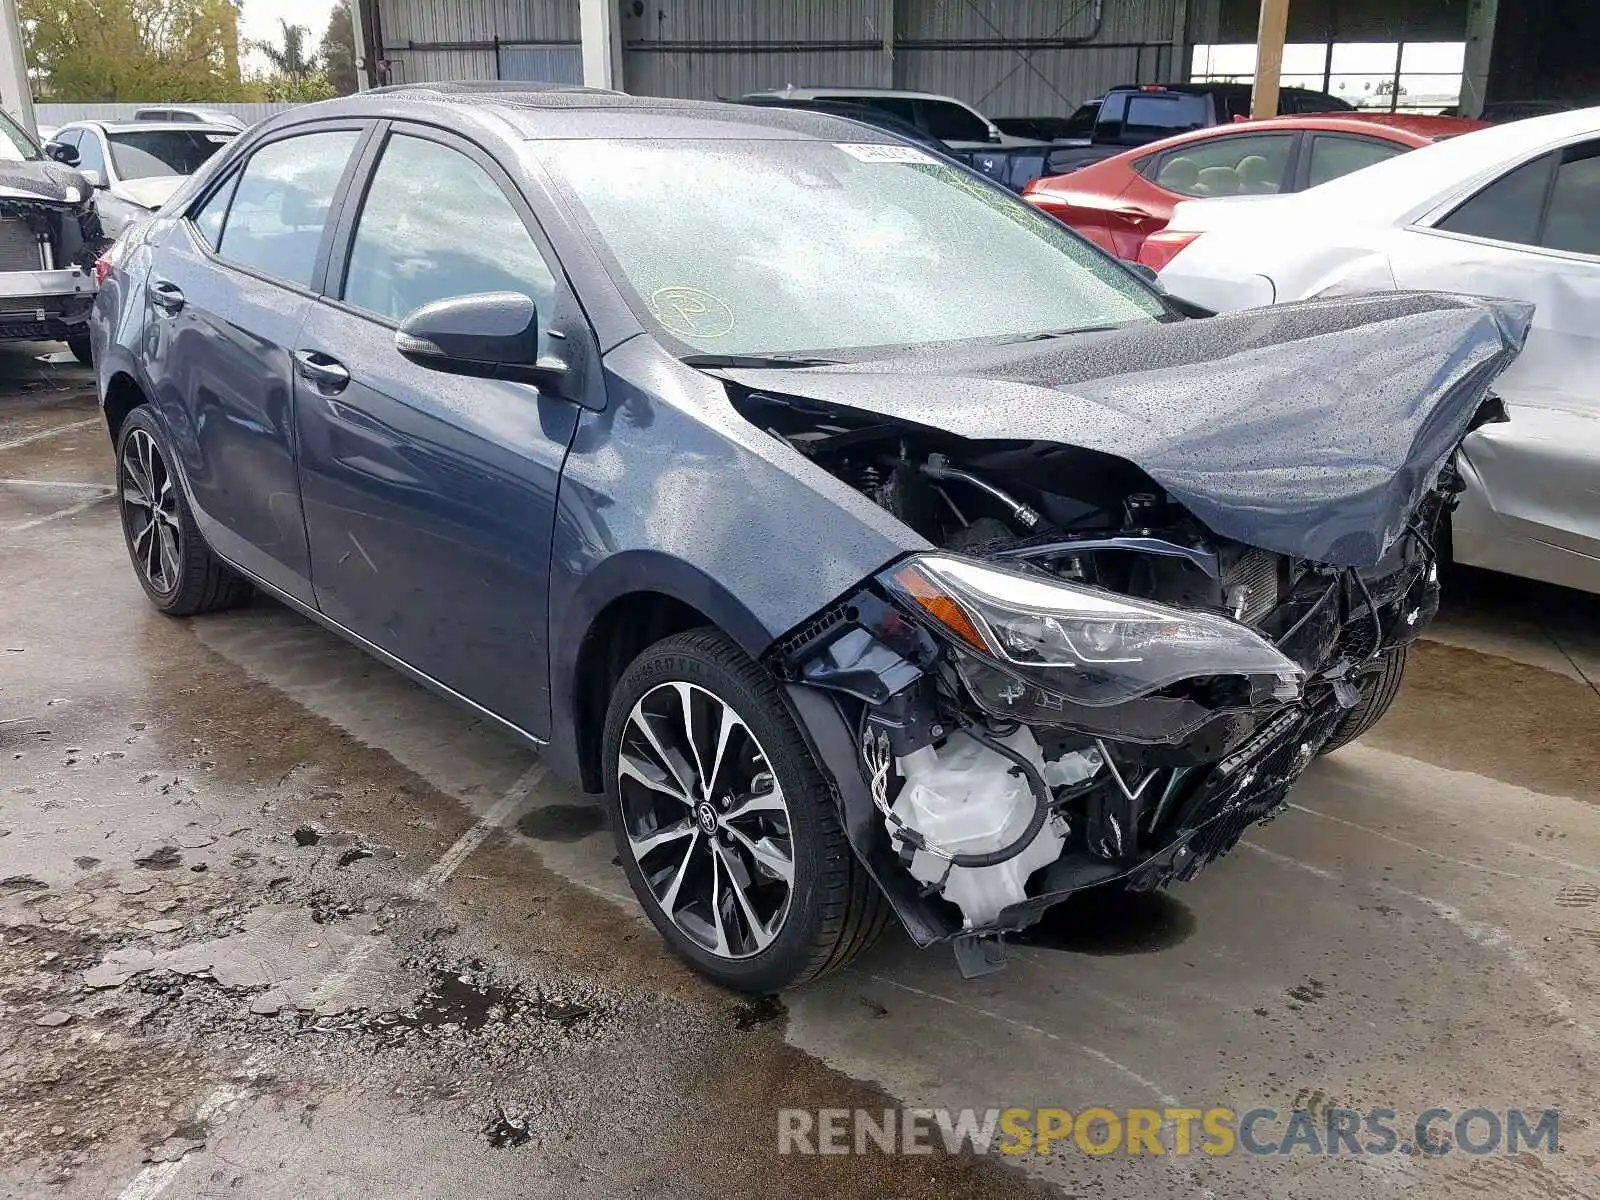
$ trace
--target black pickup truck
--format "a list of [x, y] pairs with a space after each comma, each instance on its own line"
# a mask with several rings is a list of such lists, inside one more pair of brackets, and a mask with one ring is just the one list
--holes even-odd
[[[1250, 117], [1252, 87], [1248, 84], [1202, 82], [1134, 85], [1112, 88], [1102, 97], [1087, 137], [1059, 138], [1049, 146], [974, 151], [972, 166], [1016, 191], [1040, 176], [1065, 174], [1130, 149], [1186, 132]], [[1279, 115], [1351, 111], [1354, 106], [1330, 94], [1297, 88], [1282, 88], [1279, 100]]]

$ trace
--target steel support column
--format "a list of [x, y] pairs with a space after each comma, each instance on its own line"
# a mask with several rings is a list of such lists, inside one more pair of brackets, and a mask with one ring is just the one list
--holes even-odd
[[582, 47], [583, 81], [586, 86], [618, 90], [623, 90], [622, 48], [620, 18], [616, 0], [579, 0], [580, 32]]
[[0, 104], [33, 134], [37, 136], [37, 127], [16, 0], [0, 0]]

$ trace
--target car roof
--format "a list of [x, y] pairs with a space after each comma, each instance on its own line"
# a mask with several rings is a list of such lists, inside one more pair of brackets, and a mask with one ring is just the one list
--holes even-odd
[[107, 133], [146, 132], [165, 130], [231, 134], [236, 136], [243, 131], [231, 125], [189, 121], [154, 121], [150, 120], [114, 122], [95, 120], [78, 120], [65, 123], [57, 128], [58, 132], [69, 128], [86, 127], [96, 127]]
[[1138, 148], [1126, 157], [1140, 157], [1178, 145], [1263, 129], [1307, 130], [1364, 134], [1402, 141], [1414, 146], [1488, 127], [1487, 123], [1471, 119], [1425, 115], [1347, 112], [1287, 115], [1231, 122], [1184, 133]]
[[912, 90], [885, 88], [828, 86], [824, 87], [790, 87], [747, 93], [747, 97], [777, 97], [825, 99], [832, 97], [861, 96], [933, 100], [959, 104], [963, 107], [972, 107], [964, 102], [947, 95]]
[[251, 135], [315, 120], [353, 117], [433, 120], [443, 124], [474, 122], [524, 139], [567, 138], [642, 139], [646, 138], [789, 139], [898, 143], [898, 136], [829, 114], [801, 108], [638, 96], [596, 89], [503, 82], [463, 82], [396, 86], [296, 107], [276, 114], [252, 129]]

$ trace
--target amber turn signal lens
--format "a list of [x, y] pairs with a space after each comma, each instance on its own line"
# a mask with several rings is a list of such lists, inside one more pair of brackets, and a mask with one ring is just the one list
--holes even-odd
[[990, 649], [987, 642], [959, 603], [940, 589], [912, 565], [908, 563], [895, 572], [892, 577], [894, 583], [904, 594], [940, 623], [976, 649], [987, 653]]

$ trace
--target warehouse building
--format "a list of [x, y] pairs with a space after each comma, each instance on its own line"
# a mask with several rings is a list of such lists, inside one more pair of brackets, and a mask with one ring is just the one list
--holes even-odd
[[[1115, 84], [1201, 78], [1252, 78], [1260, 0], [357, 0], [364, 85], [455, 79], [606, 83], [632, 93], [694, 98], [724, 98], [792, 84], [891, 87], [951, 94], [992, 115], [1061, 115]], [[1479, 110], [1485, 102], [1529, 101], [1572, 102], [1600, 100], [1600, 4], [1580, 0], [1289, 0], [1283, 82], [1330, 90], [1366, 107]]]

